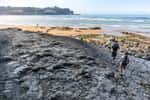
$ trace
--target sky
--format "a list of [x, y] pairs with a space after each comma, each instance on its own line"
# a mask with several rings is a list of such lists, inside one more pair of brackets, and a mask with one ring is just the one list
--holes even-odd
[[65, 8], [69, 8], [76, 12], [76, 13], [85, 14], [150, 14], [150, 0], [0, 0], [0, 6], [7, 6], [24, 7], [28, 6], [31, 7], [51, 7], [56, 6]]

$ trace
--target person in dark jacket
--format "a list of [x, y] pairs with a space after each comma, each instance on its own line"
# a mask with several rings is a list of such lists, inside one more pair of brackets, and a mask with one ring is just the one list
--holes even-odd
[[112, 44], [112, 48], [111, 46], [112, 50], [112, 56], [113, 60], [115, 60], [117, 55], [118, 49], [120, 48], [119, 44], [117, 40], [114, 40]]
[[129, 61], [128, 52], [125, 52], [121, 59], [120, 64], [120, 69], [121, 75], [124, 75], [125, 71], [126, 68], [129, 63]]

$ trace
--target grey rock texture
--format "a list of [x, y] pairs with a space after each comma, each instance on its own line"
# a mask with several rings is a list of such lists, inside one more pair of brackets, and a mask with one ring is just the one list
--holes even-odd
[[71, 38], [63, 37], [50, 36], [43, 33], [38, 33], [24, 32], [20, 30], [16, 29], [5, 29], [0, 31], [0, 93], [0, 100], [150, 100], [150, 62], [140, 59], [134, 57], [130, 57], [131, 62], [126, 71], [126, 75], [120, 78], [118, 64], [112, 64], [109, 51], [107, 49], [100, 47], [96, 47], [86, 43]]

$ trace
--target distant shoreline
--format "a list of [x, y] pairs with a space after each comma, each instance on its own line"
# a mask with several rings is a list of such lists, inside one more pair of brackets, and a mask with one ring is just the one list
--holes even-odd
[[54, 7], [39, 8], [37, 7], [10, 7], [0, 6], [0, 15], [74, 15], [74, 11], [73, 11], [68, 8], [61, 8], [56, 6]]

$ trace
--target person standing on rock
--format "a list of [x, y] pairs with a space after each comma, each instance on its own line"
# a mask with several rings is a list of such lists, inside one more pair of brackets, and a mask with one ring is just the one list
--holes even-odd
[[125, 74], [125, 70], [127, 66], [129, 63], [129, 61], [128, 52], [125, 52], [121, 59], [120, 64], [120, 69], [121, 75], [124, 75]]
[[112, 48], [111, 46], [112, 50], [112, 56], [113, 60], [115, 60], [117, 55], [117, 53], [120, 47], [118, 41], [114, 39], [112, 43]]

